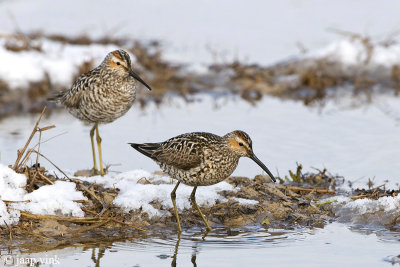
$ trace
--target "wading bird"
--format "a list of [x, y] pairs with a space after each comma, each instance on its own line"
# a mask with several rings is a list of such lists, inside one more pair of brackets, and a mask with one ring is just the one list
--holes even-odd
[[[57, 95], [49, 100], [55, 100], [61, 102], [73, 116], [85, 122], [93, 125], [90, 134], [92, 148], [93, 162], [94, 162], [93, 173], [103, 175], [105, 174], [103, 166], [101, 144], [102, 139], [99, 134], [98, 125], [112, 122], [126, 113], [130, 109], [134, 102], [136, 95], [136, 80], [140, 82], [150, 90], [152, 89], [132, 70], [130, 56], [123, 50], [116, 50], [108, 54], [100, 65], [92, 70], [80, 76], [74, 83], [71, 89]], [[94, 140], [94, 133], [96, 130], [96, 139], [98, 148], [100, 167], [100, 172], [97, 168]]]
[[242, 131], [237, 130], [227, 134], [222, 137], [214, 134], [202, 132], [198, 132], [183, 134], [172, 138], [164, 142], [156, 143], [147, 143], [141, 144], [129, 143], [133, 148], [155, 161], [163, 171], [178, 181], [171, 195], [175, 216], [180, 233], [182, 231], [175, 201], [176, 197], [176, 190], [181, 182], [190, 186], [194, 186], [190, 199], [193, 205], [199, 213], [208, 230], [211, 229], [195, 200], [195, 194], [198, 186], [206, 186], [218, 183], [230, 176], [236, 168], [240, 157], [249, 157], [259, 165], [270, 177], [275, 182], [277, 181], [268, 169], [255, 155], [252, 148], [252, 141], [248, 134]]

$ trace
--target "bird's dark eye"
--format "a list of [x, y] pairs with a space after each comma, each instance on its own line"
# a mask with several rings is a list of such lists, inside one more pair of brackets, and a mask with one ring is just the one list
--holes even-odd
[[243, 146], [245, 145], [241, 142], [239, 142], [239, 146]]
[[118, 65], [121, 65], [121, 63], [119, 62], [115, 63]]

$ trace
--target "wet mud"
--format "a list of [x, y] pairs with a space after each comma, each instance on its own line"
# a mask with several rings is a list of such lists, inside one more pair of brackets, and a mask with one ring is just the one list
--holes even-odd
[[[136, 209], [128, 213], [113, 205], [113, 201], [119, 190], [115, 188], [106, 188], [101, 185], [74, 178], [63, 177], [59, 178], [52, 175], [43, 167], [35, 165], [20, 169], [28, 178], [26, 189], [29, 193], [45, 185], [53, 183], [60, 179], [76, 183], [77, 189], [87, 197], [88, 201], [78, 201], [82, 204], [81, 208], [85, 213], [85, 217], [38, 215], [21, 211], [20, 222], [16, 225], [0, 227], [0, 236], [3, 241], [0, 249], [22, 249], [29, 252], [35, 252], [97, 242], [112, 242], [135, 238], [144, 238], [162, 232], [177, 232], [177, 226], [172, 208], [159, 217], [155, 216], [150, 218], [148, 214]], [[225, 180], [237, 190], [218, 192], [228, 200], [209, 207], [200, 206], [211, 227], [234, 229], [250, 226], [283, 229], [293, 229], [297, 227], [322, 228], [331, 221], [335, 220], [334, 210], [329, 201], [323, 199], [343, 193], [335, 189], [345, 181], [342, 177], [331, 175], [325, 170], [302, 174], [300, 164], [294, 172], [290, 171], [287, 177], [278, 177], [278, 183], [271, 183], [268, 176], [258, 175], [252, 179], [245, 177], [230, 177]], [[179, 212], [183, 229], [190, 229], [195, 228], [205, 232], [205, 228], [200, 217], [193, 207]], [[359, 198], [364, 197], [377, 198], [384, 196], [398, 194], [398, 191], [385, 191], [381, 188], [372, 190], [354, 190], [354, 197]], [[155, 208], [160, 210], [164, 209], [160, 202], [155, 201], [150, 204]], [[239, 202], [234, 198], [240, 198], [255, 201], [248, 204]], [[140, 182], [144, 184], [151, 184], [153, 179], [147, 179]]]

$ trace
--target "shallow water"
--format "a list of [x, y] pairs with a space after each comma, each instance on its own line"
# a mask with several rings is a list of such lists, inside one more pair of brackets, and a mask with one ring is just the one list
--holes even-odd
[[[111, 171], [123, 171], [142, 168], [148, 171], [159, 170], [158, 166], [151, 160], [134, 151], [127, 142], [158, 142], [186, 132], [197, 131], [207, 131], [222, 135], [232, 130], [239, 129], [246, 131], [253, 140], [254, 151], [274, 174], [286, 175], [289, 169], [294, 169], [297, 161], [302, 164], [307, 171], [313, 167], [321, 169], [325, 167], [332, 173], [342, 175], [348, 180], [355, 182], [356, 186], [366, 186], [368, 178], [373, 178], [376, 184], [383, 184], [387, 178], [390, 186], [395, 187], [399, 177], [400, 161], [400, 128], [396, 120], [399, 113], [400, 99], [387, 96], [377, 96], [372, 104], [357, 108], [344, 109], [334, 104], [328, 104], [323, 110], [305, 107], [300, 102], [284, 101], [270, 97], [266, 97], [254, 106], [238, 98], [224, 97], [217, 100], [210, 97], [199, 95], [194, 103], [187, 104], [181, 99], [173, 98], [170, 104], [165, 104], [159, 108], [150, 104], [144, 111], [134, 107], [125, 116], [110, 124], [100, 126], [100, 133], [103, 139], [103, 156], [105, 164], [113, 164]], [[92, 161], [89, 134], [89, 128], [63, 110], [43, 119], [41, 126], [56, 125], [55, 129], [43, 133], [43, 140], [53, 138], [41, 146], [41, 152], [62, 169], [74, 171], [92, 167]], [[38, 116], [25, 116], [23, 117], [11, 117], [0, 121], [0, 163], [9, 164], [15, 160], [17, 149], [24, 145]], [[233, 175], [252, 177], [262, 171], [251, 159], [243, 158]]]
[[235, 229], [214, 229], [206, 237], [200, 229], [193, 229], [183, 233], [180, 237], [173, 233], [165, 233], [147, 238], [109, 244], [94, 244], [83, 247], [72, 247], [43, 253], [21, 254], [11, 256], [16, 260], [23, 258], [44, 259], [57, 259], [59, 264], [52, 266], [176, 266], [242, 266], [246, 265], [253, 266], [290, 266], [294, 264], [298, 266], [336, 266], [340, 264], [346, 266], [389, 266], [391, 258], [399, 253], [400, 247], [398, 236], [394, 240], [371, 230], [367, 232], [359, 229], [350, 230], [348, 226], [337, 223], [328, 224], [324, 229], [306, 229], [302, 228], [291, 230], [257, 228]]
[[[199, 95], [194, 103], [188, 104], [177, 98], [159, 108], [151, 105], [142, 111], [135, 107], [124, 117], [111, 124], [100, 126], [105, 161], [120, 164], [112, 167], [113, 172], [141, 168], [150, 171], [159, 170], [156, 164], [132, 150], [126, 143], [160, 141], [184, 132], [195, 131], [210, 131], [220, 134], [239, 128], [248, 132], [253, 140], [255, 152], [274, 173], [284, 174], [299, 161], [306, 169], [327, 167], [329, 171], [343, 175], [348, 180], [356, 181], [355, 185], [366, 186], [367, 178], [375, 176], [375, 182], [381, 184], [389, 177], [389, 184], [395, 187], [398, 180], [400, 145], [399, 141], [400, 129], [396, 119], [400, 99], [387, 96], [377, 96], [372, 104], [358, 108], [342, 108], [331, 102], [322, 110], [306, 107], [299, 103], [266, 97], [254, 107], [238, 98], [231, 97], [215, 99]], [[95, 266], [97, 258], [100, 266], [163, 266], [176, 264], [180, 266], [237, 266], [261, 266], [268, 264], [279, 266], [297, 265], [302, 266], [335, 266], [342, 264], [349, 266], [387, 266], [400, 250], [399, 234], [370, 226], [355, 226], [338, 223], [331, 223], [323, 229], [307, 229], [303, 228], [288, 230], [253, 227], [231, 230], [215, 229], [204, 238], [201, 229], [191, 229], [183, 233], [179, 242], [176, 233], [160, 233], [147, 238], [109, 244], [93, 244], [29, 255], [36, 259], [57, 257], [60, 263], [55, 266]], [[61, 111], [53, 113], [42, 121], [42, 126], [56, 124], [57, 128], [44, 133], [43, 140], [54, 138], [41, 145], [41, 152], [63, 169], [73, 171], [79, 168], [88, 168], [92, 165], [88, 132], [89, 128], [65, 112]], [[9, 117], [0, 122], [0, 141], [1, 163], [10, 164], [15, 158], [17, 148], [22, 147], [38, 116]], [[259, 167], [248, 159], [242, 159], [234, 175], [252, 176], [261, 173]], [[42, 164], [51, 170], [51, 165], [42, 160]], [[24, 254], [13, 257], [28, 257]]]

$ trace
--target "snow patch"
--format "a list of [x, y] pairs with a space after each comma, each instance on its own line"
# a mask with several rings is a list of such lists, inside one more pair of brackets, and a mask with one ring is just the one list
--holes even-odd
[[20, 212], [17, 210], [13, 210], [11, 209], [9, 210], [4, 202], [0, 200], [0, 225], [10, 225], [18, 223], [20, 215]]
[[35, 214], [58, 215], [62, 215], [80, 217], [84, 217], [84, 212], [80, 208], [80, 204], [73, 201], [76, 200], [87, 200], [87, 198], [83, 196], [82, 192], [76, 190], [76, 186], [75, 183], [63, 181], [57, 181], [52, 185], [46, 185], [24, 196], [24, 200], [28, 200], [31, 202], [25, 203], [19, 203], [14, 206], [15, 208]]
[[375, 44], [373, 43], [369, 46], [365, 45], [361, 40], [355, 39], [357, 40], [344, 39], [333, 43], [324, 48], [317, 51], [311, 54], [311, 58], [327, 58], [341, 63], [345, 66], [364, 66], [367, 62], [369, 67], [381, 67], [390, 68], [400, 62], [400, 45], [396, 44], [390, 45]]
[[[60, 215], [81, 217], [85, 216], [83, 212], [80, 208], [80, 204], [73, 201], [75, 200], [87, 200], [80, 191], [77, 191], [74, 183], [63, 181], [56, 181], [54, 185], [45, 185], [30, 193], [27, 193], [24, 188], [26, 185], [26, 179], [25, 175], [17, 173], [7, 166], [0, 164], [0, 225], [10, 225], [18, 223], [20, 215], [20, 211], [26, 211], [34, 214], [45, 215]], [[15, 203], [5, 204], [4, 200], [13, 201], [21, 201], [21, 202]], [[30, 202], [22, 202], [28, 200]]]
[[16, 173], [12, 169], [7, 166], [0, 164], [0, 200], [18, 201], [23, 200], [23, 196], [27, 193], [24, 188], [26, 184], [26, 179], [25, 175]]
[[233, 200], [238, 202], [239, 204], [244, 205], [255, 205], [259, 204], [259, 201], [255, 200], [240, 198], [235, 197], [231, 197], [230, 200]]
[[99, 64], [109, 52], [119, 48], [114, 45], [102, 45], [98, 44], [82, 45], [77, 45], [65, 44], [53, 41], [44, 38], [39, 40], [42, 51], [24, 51], [16, 52], [8, 50], [4, 47], [5, 40], [0, 40], [0, 71], [0, 78], [8, 84], [11, 88], [26, 87], [29, 82], [34, 82], [39, 81], [45, 78], [46, 73], [50, 76], [53, 83], [68, 87], [73, 83], [72, 79], [76, 74], [78, 68], [83, 62], [93, 60], [95, 65]]
[[11, 225], [17, 223], [19, 219], [20, 214], [18, 210], [8, 209], [7, 210], [7, 206], [3, 200], [16, 201], [23, 200], [23, 197], [26, 193], [24, 187], [26, 184], [26, 179], [24, 175], [15, 173], [12, 169], [7, 166], [0, 164], [0, 225]]
[[[164, 210], [173, 207], [171, 199], [171, 193], [176, 184], [171, 182], [171, 178], [164, 175], [155, 175], [142, 170], [134, 170], [113, 176], [107, 175], [102, 177], [100, 176], [81, 178], [83, 180], [100, 184], [112, 188], [118, 188], [120, 191], [118, 195], [114, 200], [114, 205], [120, 207], [126, 212], [140, 209], [151, 217], [158, 216], [169, 215], [169, 212]], [[215, 185], [204, 187], [198, 187], [196, 194], [196, 202], [201, 206], [212, 206], [219, 202], [227, 201], [228, 200], [217, 193], [226, 190], [236, 190], [233, 186], [226, 182], [221, 182]], [[178, 210], [182, 210], [191, 208], [190, 197], [193, 187], [182, 184], [181, 183], [176, 192], [176, 203]], [[254, 204], [253, 200], [238, 199], [237, 201], [247, 204]], [[158, 202], [161, 204], [161, 209], [156, 209], [149, 203]]]
[[398, 214], [400, 207], [400, 195], [393, 197], [382, 197], [377, 200], [374, 200], [366, 198], [361, 199], [353, 200], [347, 197], [333, 197], [326, 200], [335, 201], [331, 204], [335, 206], [335, 213], [338, 217], [339, 221], [344, 222], [349, 222], [354, 224], [373, 225], [380, 225], [378, 226], [389, 224]]

